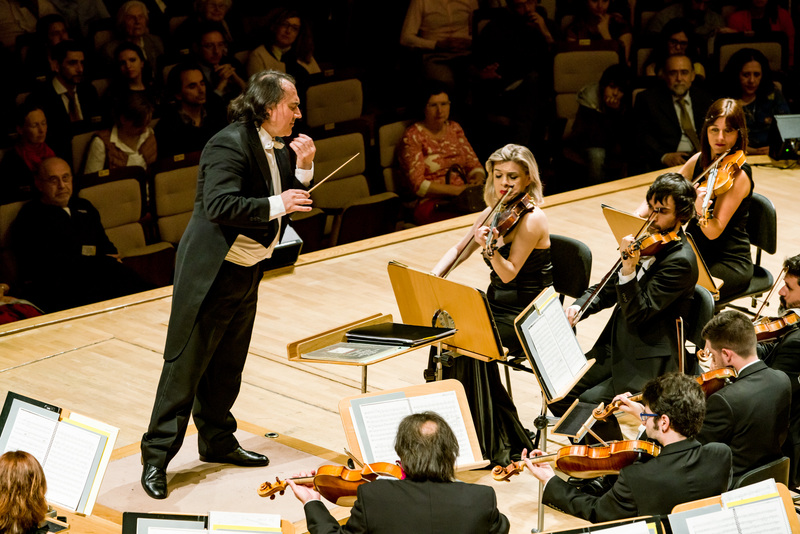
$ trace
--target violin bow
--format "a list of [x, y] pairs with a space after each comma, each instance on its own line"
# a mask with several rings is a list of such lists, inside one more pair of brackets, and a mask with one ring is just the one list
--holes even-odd
[[754, 324], [760, 319], [762, 311], [767, 304], [777, 286], [784, 277], [787, 272], [788, 268], [784, 267], [781, 272], [775, 280], [767, 295], [762, 302], [755, 315], [753, 321]]
[[[474, 239], [474, 231], [470, 239], [464, 247], [459, 253], [453, 262], [441, 276], [441, 278], [446, 278], [464, 258], [463, 257], [469, 245]], [[498, 200], [489, 213], [479, 226], [484, 226], [497, 211], [513, 189], [513, 187], [503, 195], [503, 197]]]
[[723, 153], [715, 160], [699, 175], [692, 181], [692, 185], [696, 184], [707, 174], [713, 169], [717, 166], [720, 161], [730, 153], [730, 148]]
[[[622, 258], [620, 256], [612, 268], [603, 278], [598, 284], [590, 296], [582, 306], [576, 315], [573, 324], [577, 324], [580, 320], [588, 308], [606, 284], [611, 277], [617, 270], [620, 266], [622, 262]], [[644, 222], [643, 226], [639, 230], [636, 235], [636, 239], [648, 228], [656, 212], [652, 212]]]
[[310, 193], [320, 185], [331, 177], [358, 156], [360, 155], [360, 152], [357, 152], [341, 165], [324, 178], [307, 191]]

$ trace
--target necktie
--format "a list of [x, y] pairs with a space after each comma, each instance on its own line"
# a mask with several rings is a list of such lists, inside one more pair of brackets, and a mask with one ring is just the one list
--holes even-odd
[[68, 110], [71, 122], [75, 122], [80, 121], [80, 115], [78, 109], [76, 98], [75, 89], [71, 89], [67, 91], [68, 105]]
[[680, 121], [682, 130], [686, 134], [693, 146], [695, 151], [700, 151], [701, 145], [698, 137], [690, 118], [685, 99], [681, 98], [679, 101], [681, 111], [680, 116]]

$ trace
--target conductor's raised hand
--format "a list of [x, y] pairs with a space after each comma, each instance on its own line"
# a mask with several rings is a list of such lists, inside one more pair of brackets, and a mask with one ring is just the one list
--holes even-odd
[[310, 211], [311, 209], [312, 200], [308, 191], [297, 189], [290, 189], [285, 191], [280, 195], [283, 202], [286, 215], [295, 212]]
[[305, 134], [298, 134], [289, 144], [290, 148], [297, 154], [297, 167], [301, 169], [308, 170], [312, 168], [312, 163], [315, 156], [316, 148], [312, 138]]
[[[291, 488], [296, 498], [304, 504], [312, 500], [321, 500], [321, 494], [315, 490], [313, 484], [298, 484], [290, 478], [285, 480]], [[309, 473], [301, 473], [294, 475], [294, 478], [300, 478], [311, 477], [316, 473], [313, 471]]]

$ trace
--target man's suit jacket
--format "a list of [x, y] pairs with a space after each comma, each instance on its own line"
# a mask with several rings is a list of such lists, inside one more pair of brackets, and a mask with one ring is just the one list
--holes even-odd
[[550, 478], [545, 487], [543, 502], [570, 514], [595, 523], [631, 517], [670, 513], [673, 507], [679, 504], [720, 494], [727, 490], [731, 474], [731, 452], [728, 446], [718, 443], [702, 445], [694, 439], [687, 439], [662, 447], [659, 455], [644, 462], [636, 463], [622, 469], [618, 479], [609, 491], [599, 496], [587, 494], [557, 477]]
[[[634, 115], [636, 122], [636, 129], [642, 172], [651, 171], [666, 167], [661, 161], [662, 156], [667, 153], [676, 152], [682, 136], [680, 121], [675, 109], [672, 94], [662, 82], [658, 86], [645, 90], [636, 96], [634, 108]], [[690, 89], [689, 94], [692, 104], [692, 111], [696, 133], [700, 136], [704, 119], [712, 101], [705, 91], [694, 85]]]
[[774, 342], [758, 343], [758, 355], [770, 368], [784, 372], [790, 379], [792, 400], [790, 412], [789, 433], [783, 447], [783, 453], [791, 459], [789, 482], [791, 488], [800, 486], [800, 327], [795, 326], [790, 331]]
[[787, 438], [791, 398], [791, 386], [788, 378], [784, 373], [771, 369], [762, 361], [757, 361], [743, 370], [734, 382], [708, 397], [706, 414], [703, 426], [697, 438], [702, 443], [719, 442], [729, 444], [733, 454], [733, 473], [735, 481], [746, 472], [782, 456], [781, 446]]
[[[164, 357], [168, 362], [180, 355], [188, 340], [200, 307], [234, 241], [241, 234], [269, 247], [279, 230], [278, 219], [270, 220], [270, 205], [268, 197], [273, 195], [272, 179], [265, 152], [259, 139], [257, 125], [236, 122], [227, 126], [211, 138], [201, 154], [199, 165], [197, 190], [193, 213], [178, 248], [170, 325], [166, 342]], [[292, 158], [288, 147], [274, 149], [283, 189], [306, 187], [294, 178]], [[281, 223], [280, 230], [284, 230], [286, 225]]]
[[[679, 231], [680, 241], [671, 242], [655, 255], [655, 259], [639, 280], [635, 278], [624, 284], [617, 284], [617, 274], [608, 282], [584, 313], [588, 315], [615, 305], [611, 318], [598, 338], [590, 354], [597, 358], [610, 357], [612, 361], [612, 376], [615, 391], [640, 391], [647, 381], [670, 370], [677, 370], [677, 338], [675, 322], [677, 317], [686, 315], [691, 301], [698, 275], [696, 256], [682, 231]], [[581, 307], [594, 291], [593, 287], [574, 303]]]
[[311, 501], [305, 505], [305, 513], [310, 534], [350, 533], [417, 534], [450, 533], [469, 534], [503, 534], [509, 532], [509, 521], [497, 509], [495, 491], [490, 487], [460, 482], [445, 483], [435, 482], [415, 482], [408, 480], [378, 480], [358, 487], [357, 499], [351, 511], [350, 517], [344, 526], [338, 524], [320, 501]]
[[72, 161], [71, 139], [73, 135], [84, 132], [102, 129], [105, 125], [105, 119], [98, 94], [93, 84], [86, 82], [79, 84], [76, 90], [83, 117], [82, 121], [75, 123], [70, 122], [69, 114], [63, 102], [61, 95], [57, 94], [52, 84], [52, 80], [48, 80], [37, 84], [31, 92], [31, 96], [42, 108], [45, 114], [48, 126], [47, 142], [57, 155], [69, 163], [74, 168], [81, 163]]

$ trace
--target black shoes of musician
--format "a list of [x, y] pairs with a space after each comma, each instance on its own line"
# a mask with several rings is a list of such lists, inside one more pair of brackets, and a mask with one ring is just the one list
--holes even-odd
[[148, 463], [144, 464], [141, 480], [141, 484], [147, 495], [154, 499], [165, 499], [167, 496], [167, 479], [165, 469], [160, 468]]
[[200, 456], [200, 460], [204, 462], [217, 463], [225, 463], [243, 467], [257, 467], [269, 465], [269, 460], [267, 456], [254, 452], [245, 450], [238, 446], [235, 450], [223, 455]]

